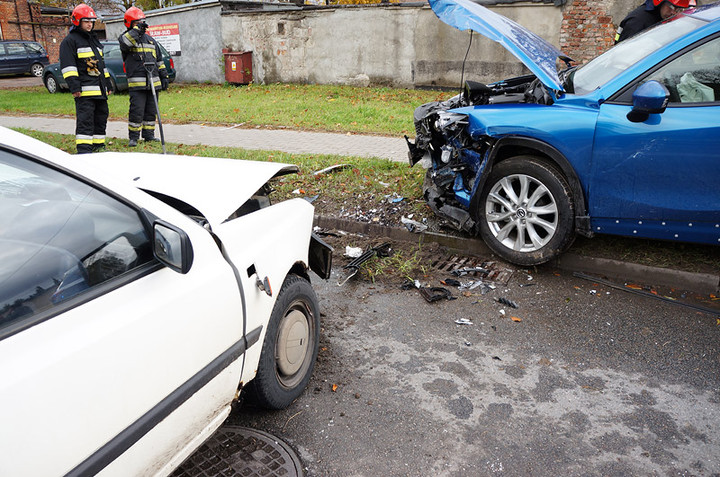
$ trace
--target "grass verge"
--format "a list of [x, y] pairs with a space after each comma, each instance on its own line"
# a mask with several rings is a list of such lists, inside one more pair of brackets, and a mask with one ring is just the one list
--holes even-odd
[[[240, 124], [244, 127], [265, 127], [334, 132], [346, 132], [395, 136], [414, 135], [413, 112], [416, 107], [426, 102], [445, 99], [453, 94], [446, 92], [388, 88], [364, 88], [334, 85], [306, 85], [284, 84], [236, 86], [174, 84], [159, 96], [163, 121], [181, 123], [198, 122], [206, 124]], [[9, 113], [64, 115], [75, 115], [74, 103], [69, 93], [50, 94], [42, 87], [0, 90], [0, 112]], [[127, 121], [129, 97], [122, 93], [109, 96], [110, 119]]]

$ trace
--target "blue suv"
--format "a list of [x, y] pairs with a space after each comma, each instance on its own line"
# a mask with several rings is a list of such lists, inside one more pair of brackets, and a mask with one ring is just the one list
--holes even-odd
[[[416, 140], [408, 141], [411, 166], [419, 162], [427, 171], [423, 195], [434, 212], [461, 230], [479, 234], [495, 253], [514, 264], [531, 265], [546, 262], [566, 250], [577, 235], [610, 234], [720, 245], [720, 3], [684, 11], [664, 23], [620, 43], [582, 67], [571, 66], [571, 60], [551, 44], [508, 19], [469, 0], [430, 0], [431, 7], [442, 21], [461, 30], [472, 30], [500, 43], [527, 66], [532, 74], [486, 85], [467, 80], [462, 93], [448, 100], [421, 105], [414, 113]], [[558, 59], [566, 66], [556, 68]]]

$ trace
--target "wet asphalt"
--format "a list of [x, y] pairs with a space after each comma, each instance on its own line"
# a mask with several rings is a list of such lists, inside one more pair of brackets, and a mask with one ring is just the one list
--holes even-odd
[[[399, 282], [373, 283], [354, 278], [340, 288], [336, 279], [314, 281], [323, 314], [321, 350], [312, 381], [306, 391], [287, 411], [267, 412], [246, 405], [233, 411], [229, 423], [262, 429], [284, 439], [299, 453], [310, 476], [428, 476], [626, 476], [720, 476], [720, 327], [716, 316], [576, 278], [571, 273], [549, 267], [530, 274], [515, 269], [508, 284], [486, 294], [462, 295], [453, 288], [457, 300], [427, 303], [416, 290], [401, 290]], [[446, 274], [435, 272], [420, 278], [424, 284], [437, 285]], [[496, 302], [500, 296], [516, 302], [517, 309]], [[455, 324], [462, 317], [473, 324]]]

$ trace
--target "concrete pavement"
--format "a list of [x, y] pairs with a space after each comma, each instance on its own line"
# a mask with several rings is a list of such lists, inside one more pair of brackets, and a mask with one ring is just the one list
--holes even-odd
[[[244, 129], [238, 125], [227, 127], [207, 126], [200, 124], [164, 124], [163, 128], [166, 142], [188, 144], [202, 144], [225, 147], [238, 147], [254, 150], [274, 150], [289, 153], [327, 154], [364, 157], [374, 157], [403, 162], [407, 161], [407, 147], [404, 139], [379, 136], [309, 132], [290, 130]], [[31, 116], [0, 116], [0, 125], [7, 127], [20, 127], [43, 131], [74, 135], [75, 117]], [[127, 122], [109, 121], [107, 128], [107, 137], [127, 139]]]

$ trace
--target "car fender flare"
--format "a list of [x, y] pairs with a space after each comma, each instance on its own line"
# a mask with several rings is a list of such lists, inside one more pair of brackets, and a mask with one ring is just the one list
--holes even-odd
[[575, 226], [577, 233], [588, 237], [592, 236], [592, 232], [586, 204], [585, 196], [579, 179], [573, 168], [567, 159], [559, 150], [543, 141], [534, 138], [519, 136], [506, 136], [495, 140], [487, 152], [488, 166], [483, 171], [478, 180], [470, 206], [470, 211], [475, 217], [480, 206], [479, 198], [484, 187], [484, 183], [495, 164], [505, 158], [501, 151], [507, 148], [523, 148], [526, 153], [535, 151], [543, 155], [561, 171], [567, 180], [572, 191], [575, 204]]

